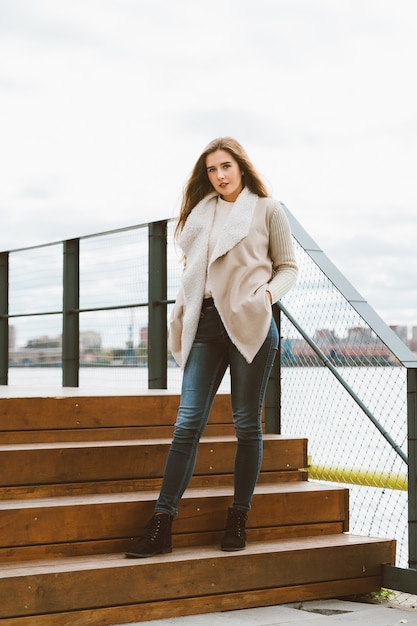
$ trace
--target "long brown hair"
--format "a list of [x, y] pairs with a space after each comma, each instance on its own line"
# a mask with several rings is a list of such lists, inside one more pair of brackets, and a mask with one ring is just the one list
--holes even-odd
[[234, 139], [230, 137], [221, 137], [213, 140], [208, 144], [198, 159], [187, 182], [184, 187], [180, 212], [177, 224], [175, 230], [175, 237], [179, 236], [191, 211], [213, 188], [208, 178], [206, 166], [206, 159], [208, 155], [218, 150], [223, 150], [229, 153], [238, 163], [242, 173], [244, 185], [253, 193], [261, 197], [267, 197], [268, 195], [266, 188], [259, 175], [256, 171], [247, 154], [243, 147]]

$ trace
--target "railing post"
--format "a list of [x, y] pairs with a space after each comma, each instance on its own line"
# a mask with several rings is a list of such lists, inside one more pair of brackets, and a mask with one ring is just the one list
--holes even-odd
[[148, 259], [149, 267], [148, 272], [149, 276], [148, 283], [148, 389], [167, 389], [167, 383], [167, 220], [149, 223], [148, 240]]
[[63, 321], [62, 344], [62, 378], [64, 387], [79, 387], [79, 239], [73, 239], [64, 241], [63, 278]]
[[9, 327], [8, 316], [9, 312], [8, 308], [9, 276], [9, 256], [8, 252], [0, 253], [0, 385], [8, 385], [8, 371], [9, 349]]
[[[281, 341], [280, 341], [277, 354], [275, 360], [267, 386], [264, 405], [265, 419], [265, 429], [267, 433], [281, 433]], [[281, 337], [281, 312], [278, 306], [273, 306], [273, 315], [277, 326], [279, 339]]]
[[417, 570], [417, 369], [413, 368], [407, 368], [407, 402], [408, 424], [408, 527], [409, 549], [409, 567]]

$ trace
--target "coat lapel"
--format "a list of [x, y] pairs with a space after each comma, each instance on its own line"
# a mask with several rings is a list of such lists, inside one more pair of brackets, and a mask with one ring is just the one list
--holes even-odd
[[238, 197], [226, 222], [222, 230], [212, 255], [211, 262], [224, 255], [240, 242], [248, 234], [252, 221], [255, 208], [259, 197], [253, 194], [245, 188], [244, 188]]
[[184, 366], [192, 346], [199, 322], [202, 302], [204, 295], [207, 267], [208, 245], [210, 232], [215, 212], [217, 194], [213, 192], [196, 205], [189, 215], [179, 238], [178, 243], [186, 258], [185, 266], [182, 277], [182, 287], [184, 302], [181, 339], [182, 366]]
[[198, 251], [203, 246], [207, 243], [208, 246], [208, 239], [215, 211], [217, 195], [217, 192], [212, 192], [200, 201], [192, 210], [186, 221], [183, 229], [179, 237], [178, 242], [181, 249], [187, 257], [194, 249]]
[[[204, 293], [208, 263], [208, 249], [210, 232], [215, 214], [217, 198], [217, 192], [212, 192], [200, 201], [194, 208], [189, 215], [179, 238], [178, 243], [186, 258], [186, 264], [182, 278], [182, 286], [184, 305], [181, 340], [182, 364], [184, 365], [188, 357], [197, 330]], [[236, 201], [217, 242], [211, 259], [211, 263], [228, 252], [235, 246], [248, 234], [251, 224], [258, 197], [244, 188]]]
[[[200, 201], [191, 212], [186, 222], [178, 242], [184, 254], [188, 256], [192, 250], [200, 256], [203, 252], [207, 253], [209, 235], [215, 212], [217, 193], [212, 192]], [[236, 201], [217, 242], [213, 253], [212, 260], [225, 254], [236, 245], [248, 234], [257, 202], [259, 198], [244, 188]]]

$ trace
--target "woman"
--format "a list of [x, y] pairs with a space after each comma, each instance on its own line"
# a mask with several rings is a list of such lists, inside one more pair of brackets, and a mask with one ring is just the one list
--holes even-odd
[[154, 514], [146, 527], [144, 535], [136, 541], [126, 556], [134, 559], [172, 551], [171, 524], [181, 498], [192, 476], [199, 441], [206, 425], [213, 400], [226, 370], [230, 368], [232, 413], [237, 439], [234, 472], [234, 498], [228, 513], [221, 549], [228, 551], [244, 549], [246, 540], [245, 526], [262, 460], [262, 439], [261, 412], [266, 386], [278, 346], [278, 332], [272, 313], [272, 305], [286, 293], [296, 281], [297, 267], [289, 225], [281, 205], [268, 196], [265, 187], [241, 145], [231, 137], [217, 138], [209, 144], [198, 159], [184, 190], [182, 205], [175, 233], [178, 243], [184, 254], [184, 268], [181, 287], [171, 315], [169, 337], [172, 354], [184, 371], [180, 404], [161, 489]]

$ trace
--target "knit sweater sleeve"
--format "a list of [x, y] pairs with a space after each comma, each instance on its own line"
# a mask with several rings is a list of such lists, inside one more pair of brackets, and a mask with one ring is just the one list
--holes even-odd
[[269, 251], [273, 266], [273, 275], [268, 285], [268, 289], [272, 297], [272, 303], [276, 302], [286, 294], [293, 286], [297, 280], [298, 269], [289, 222], [281, 205], [277, 201], [274, 210], [270, 220], [269, 245]]

